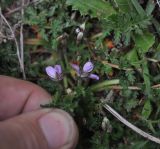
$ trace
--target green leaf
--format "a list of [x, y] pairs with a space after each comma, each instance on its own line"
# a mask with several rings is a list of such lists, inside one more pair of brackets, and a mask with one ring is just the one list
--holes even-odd
[[152, 0], [149, 0], [147, 4], [146, 10], [145, 10], [147, 14], [147, 15], [151, 15], [151, 14], [153, 11], [155, 7], [155, 2], [154, 4]]
[[144, 59], [142, 65], [143, 72], [141, 73], [143, 73], [143, 77], [145, 85], [145, 91], [148, 97], [149, 100], [151, 97], [151, 87], [150, 76], [148, 66], [147, 60]]
[[116, 12], [109, 2], [108, 2], [101, 0], [91, 0], [93, 1], [89, 0], [67, 0], [67, 5], [72, 5], [72, 8], [75, 10], [79, 10], [82, 15], [86, 15], [88, 14], [92, 17], [96, 17], [102, 19], [106, 18], [111, 15], [115, 13], [116, 13]]
[[128, 52], [126, 56], [127, 60], [133, 65], [138, 66], [140, 65], [136, 63], [139, 61], [137, 53], [136, 48], [132, 49], [129, 53]]
[[145, 147], [145, 145], [149, 142], [147, 141], [138, 141], [140, 142], [133, 143], [133, 146], [132, 144], [131, 149], [141, 149]]
[[155, 135], [156, 132], [151, 121], [148, 121], [148, 127]]
[[125, 104], [126, 105], [124, 105], [126, 110], [128, 111], [126, 112], [129, 112], [138, 105], [138, 100], [136, 99], [130, 99], [132, 100], [128, 100]]
[[146, 16], [146, 14], [144, 10], [137, 0], [131, 0], [132, 3], [140, 16], [142, 17]]
[[116, 2], [118, 6], [118, 8], [122, 11], [127, 12], [131, 11], [132, 6], [128, 0], [116, 0]]
[[146, 32], [142, 35], [140, 35], [136, 34], [134, 39], [135, 43], [135, 46], [141, 50], [142, 50], [143, 54], [144, 53], [148, 52], [149, 48], [152, 47], [153, 43], [154, 45], [155, 39], [154, 35], [148, 32]]
[[150, 101], [151, 100], [147, 100], [145, 103], [145, 104], [142, 111], [142, 115], [145, 119], [149, 119], [148, 118], [150, 115], [152, 111], [152, 107]]
[[160, 44], [159, 44], [156, 49], [156, 51], [154, 55], [154, 58], [160, 61]]
[[154, 18], [152, 18], [152, 22], [158, 34], [160, 35], [160, 23]]

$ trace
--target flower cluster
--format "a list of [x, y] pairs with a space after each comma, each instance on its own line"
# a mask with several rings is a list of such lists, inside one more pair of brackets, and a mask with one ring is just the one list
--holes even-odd
[[[75, 64], [71, 64], [71, 66], [76, 72], [79, 77], [84, 78], [89, 78], [97, 80], [99, 80], [99, 76], [95, 74], [93, 74], [91, 73], [94, 68], [94, 66], [92, 62], [90, 61], [89, 61], [85, 63], [82, 69], [82, 71], [79, 66]], [[53, 80], [55, 81], [59, 81], [63, 79], [62, 70], [62, 69], [61, 65], [55, 65], [54, 67], [50, 66], [46, 67], [46, 72], [49, 77]]]

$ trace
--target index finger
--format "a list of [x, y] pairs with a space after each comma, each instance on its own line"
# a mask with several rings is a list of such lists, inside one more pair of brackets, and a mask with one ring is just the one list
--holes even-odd
[[46, 104], [50, 102], [51, 98], [51, 96], [45, 90], [38, 86], [30, 82], [25, 81], [17, 79], [11, 77], [3, 76], [0, 75], [0, 120], [4, 120], [11, 117], [15, 116], [22, 113], [31, 111], [35, 110], [40, 109], [40, 104]]

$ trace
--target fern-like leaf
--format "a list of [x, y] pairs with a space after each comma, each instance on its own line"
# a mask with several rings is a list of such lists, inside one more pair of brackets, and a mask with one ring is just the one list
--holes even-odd
[[114, 9], [109, 2], [106, 2], [102, 0], [91, 0], [93, 1], [89, 0], [68, 0], [66, 1], [67, 5], [72, 5], [73, 10], [79, 10], [82, 15], [86, 15], [88, 14], [92, 17], [96, 17], [100, 19], [104, 19], [113, 14], [116, 13]]

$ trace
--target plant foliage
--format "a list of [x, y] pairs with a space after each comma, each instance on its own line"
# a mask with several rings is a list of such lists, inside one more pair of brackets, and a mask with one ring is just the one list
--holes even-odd
[[[159, 145], [148, 141], [126, 127], [103, 108], [104, 103], [109, 104], [124, 117], [133, 124], [156, 137], [160, 136], [159, 126], [160, 106], [160, 91], [159, 87], [160, 81], [160, 20], [160, 11], [158, 6], [155, 1], [149, 0], [144, 1], [132, 0], [45, 0], [35, 4], [32, 3], [25, 8], [23, 21], [19, 10], [8, 16], [8, 11], [12, 8], [20, 4], [19, 1], [8, 1], [1, 0], [2, 12], [14, 30], [18, 43], [19, 41], [19, 22], [24, 24], [24, 59], [26, 76], [28, 80], [38, 84], [43, 87], [52, 94], [53, 100], [49, 105], [41, 105], [41, 107], [55, 107], [63, 109], [70, 113], [74, 118], [80, 131], [80, 137], [77, 149], [122, 149], [126, 148], [139, 149], [144, 148], [148, 149], [153, 148], [159, 148]], [[11, 34], [0, 17], [0, 33], [5, 34], [0, 39], [0, 65], [0, 74], [15, 76], [21, 78], [21, 74], [16, 55], [16, 47], [13, 39], [8, 38]], [[57, 81], [50, 80], [45, 71], [45, 67], [58, 65], [57, 64], [61, 66], [63, 72]], [[83, 68], [87, 61], [92, 62], [95, 68], [86, 75]], [[97, 75], [100, 79], [93, 80], [88, 76], [91, 74]], [[78, 66], [80, 71], [73, 70], [71, 64]]]

